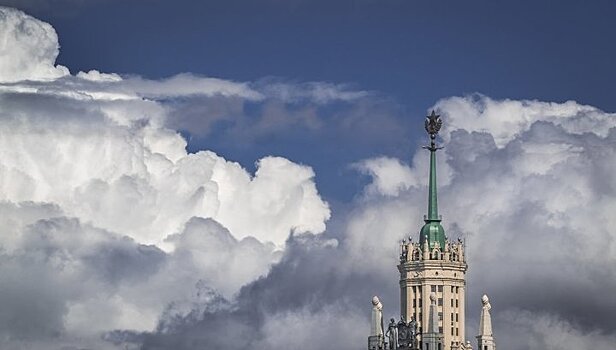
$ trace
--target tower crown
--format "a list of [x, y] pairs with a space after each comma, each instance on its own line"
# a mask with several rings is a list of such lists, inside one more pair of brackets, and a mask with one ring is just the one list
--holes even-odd
[[422, 147], [430, 151], [430, 166], [429, 183], [428, 206], [428, 214], [424, 218], [425, 223], [420, 232], [420, 245], [427, 241], [429, 248], [433, 248], [438, 247], [444, 250], [445, 246], [445, 231], [441, 224], [441, 218], [438, 214], [437, 185], [436, 174], [436, 151], [443, 148], [436, 145], [436, 137], [442, 125], [442, 119], [433, 110], [431, 115], [427, 116], [425, 122], [425, 128], [430, 137], [430, 145]]

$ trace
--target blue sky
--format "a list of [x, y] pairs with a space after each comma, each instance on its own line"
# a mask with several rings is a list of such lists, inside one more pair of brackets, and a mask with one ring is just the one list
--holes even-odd
[[573, 99], [609, 110], [615, 107], [609, 86], [615, 75], [612, 59], [615, 34], [611, 21], [616, 9], [611, 1], [596, 1], [582, 4], [576, 1], [520, 1], [501, 3], [489, 1], [460, 2], [358, 1], [167, 1], [153, 0], [145, 4], [138, 1], [98, 1], [81, 5], [73, 13], [43, 12], [40, 17], [51, 22], [59, 33], [63, 47], [58, 62], [76, 70], [97, 70], [140, 74], [153, 78], [188, 72], [244, 81], [273, 76], [302, 81], [327, 81], [351, 83], [367, 90], [376, 90], [395, 97], [418, 113], [443, 96], [480, 92], [499, 98], [533, 98], [558, 101]]
[[280, 135], [246, 147], [213, 135], [191, 138], [190, 150], [212, 149], [251, 168], [256, 159], [269, 154], [281, 155], [312, 166], [317, 170], [319, 187], [329, 200], [349, 200], [364, 183], [346, 166], [360, 159], [377, 155], [397, 156], [404, 159], [420, 141], [415, 126], [419, 126], [425, 112], [441, 98], [479, 93], [495, 98], [534, 99], [557, 102], [573, 100], [609, 111], [616, 109], [613, 83], [616, 73], [613, 62], [616, 33], [612, 21], [616, 11], [616, 5], [608, 1], [585, 3], [574, 1], [457, 2], [449, 1], [416, 2], [412, 1], [169, 1], [156, 0], [145, 3], [138, 1], [102, 1], [84, 2], [62, 1], [46, 7], [35, 1], [25, 7], [33, 14], [51, 23], [59, 34], [62, 49], [57, 62], [74, 71], [96, 69], [101, 71], [140, 75], [155, 79], [186, 72], [239, 81], [256, 81], [270, 77], [293, 82], [322, 81], [347, 84], [356, 89], [374, 92], [398, 103], [396, 114], [408, 132], [409, 142], [398, 140], [365, 146], [350, 144], [355, 139], [328, 140], [318, 133], [299, 137]]

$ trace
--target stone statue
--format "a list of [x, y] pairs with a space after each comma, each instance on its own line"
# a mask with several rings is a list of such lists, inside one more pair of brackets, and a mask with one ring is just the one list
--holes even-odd
[[415, 319], [415, 317], [412, 317], [411, 321], [408, 326], [409, 326], [410, 332], [410, 347], [411, 349], [415, 349], [416, 340], [417, 334], [418, 329], [417, 322]]
[[374, 296], [372, 299], [372, 306], [371, 329], [371, 334], [368, 338], [368, 350], [384, 350], [383, 318], [382, 313], [383, 306], [378, 297]]
[[392, 350], [396, 350], [398, 347], [398, 330], [397, 325], [394, 318], [391, 318], [390, 323], [388, 326], [388, 329], [385, 335], [388, 336], [389, 342], [389, 349]]
[[397, 325], [398, 337], [398, 341], [397, 343], [398, 349], [412, 350], [416, 349], [417, 323], [413, 317], [411, 321], [407, 323], [402, 315], [400, 320]]
[[400, 320], [397, 325], [397, 329], [398, 339], [397, 344], [399, 348], [404, 348], [404, 344], [407, 337], [406, 332], [406, 323], [404, 319], [404, 316], [401, 315]]
[[383, 336], [383, 319], [382, 312], [383, 306], [378, 297], [374, 296], [372, 299], [372, 306], [373, 304], [372, 312], [371, 335], [376, 336]]

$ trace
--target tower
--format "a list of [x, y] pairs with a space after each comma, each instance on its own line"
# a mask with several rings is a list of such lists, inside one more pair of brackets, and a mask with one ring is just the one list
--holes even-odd
[[476, 338], [478, 343], [478, 350], [496, 350], [495, 342], [494, 340], [490, 313], [491, 305], [489, 299], [487, 295], [483, 295], [481, 300], [482, 302], [482, 310], [480, 318], [479, 334]]
[[424, 218], [424, 224], [420, 231], [419, 242], [402, 242], [398, 269], [400, 273], [401, 315], [405, 320], [417, 319], [419, 330], [418, 341], [420, 349], [439, 350], [430, 346], [436, 338], [441, 339], [443, 350], [470, 349], [465, 340], [465, 273], [467, 269], [464, 252], [464, 243], [459, 239], [454, 242], [448, 239], [441, 224], [442, 219], [438, 212], [436, 169], [436, 153], [441, 147], [436, 146], [436, 137], [442, 125], [441, 117], [433, 112], [426, 118], [425, 127], [431, 139], [430, 146], [423, 147], [430, 152], [428, 214]]

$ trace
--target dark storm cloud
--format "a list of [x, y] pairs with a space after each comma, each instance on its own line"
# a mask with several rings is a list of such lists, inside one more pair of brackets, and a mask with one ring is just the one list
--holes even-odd
[[[0, 268], [0, 297], [3, 301], [3, 312], [0, 316], [0, 331], [8, 340], [17, 341], [24, 340], [56, 338], [60, 337], [66, 328], [64, 318], [69, 310], [69, 304], [84, 297], [98, 293], [108, 293], [120, 283], [132, 283], [136, 280], [146, 278], [157, 270], [165, 260], [165, 253], [154, 247], [141, 245], [126, 237], [119, 237], [105, 231], [82, 225], [78, 220], [61, 217], [48, 217], [58, 213], [51, 206], [24, 203], [20, 206], [3, 203], [2, 214], [10, 214], [13, 226], [18, 219], [27, 222], [32, 219], [37, 220], [21, 233], [15, 231], [16, 237], [8, 235], [10, 231], [4, 230], [3, 242], [5, 247], [14, 247], [2, 252]], [[16, 239], [16, 243], [11, 243], [11, 239]]]
[[[3, 337], [3, 343], [18, 348], [22, 345], [28, 348], [42, 349], [80, 344], [87, 347], [106, 348], [106, 344], [90, 340], [90, 334], [100, 335], [98, 328], [115, 324], [126, 310], [137, 304], [141, 311], [160, 313], [159, 331], [182, 328], [176, 321], [184, 320], [182, 324], [190, 324], [185, 320], [201, 319], [203, 311], [218, 312], [230, 310], [229, 303], [211, 286], [218, 286], [223, 292], [242, 284], [246, 274], [257, 273], [275, 258], [274, 246], [261, 243], [252, 237], [238, 241], [221, 225], [210, 219], [194, 218], [187, 223], [185, 229], [169, 238], [177, 249], [172, 253], [166, 253], [154, 246], [140, 244], [129, 238], [82, 223], [78, 219], [59, 216], [58, 208], [51, 205], [28, 203], [19, 204], [1, 203], [0, 207], [3, 250], [0, 256], [0, 297], [4, 306], [0, 318], [0, 333]], [[109, 333], [104, 339], [107, 345], [125, 342], [128, 334], [134, 339], [141, 339], [140, 335], [130, 332]], [[83, 340], [75, 340], [75, 334], [82, 334]]]
[[[574, 135], [549, 122], [538, 122], [503, 149], [496, 150], [484, 141], [488, 135], [460, 131], [453, 133], [449, 147], [453, 156], [449, 164], [457, 175], [456, 180], [470, 186], [487, 173], [493, 174], [495, 179], [505, 179], [515, 170], [516, 162], [511, 162], [523, 152], [522, 145], [530, 145], [530, 152], [547, 144], [558, 144], [577, 148], [570, 153], [579, 161], [564, 161], [548, 175], [530, 174], [520, 191], [527, 189], [536, 193], [535, 198], [510, 204], [508, 211], [499, 215], [487, 215], [484, 220], [484, 235], [472, 234], [474, 253], [471, 257], [470, 279], [473, 304], [477, 305], [478, 297], [482, 292], [472, 286], [490, 285], [491, 299], [503, 309], [514, 308], [555, 315], [572, 323], [575, 327], [588, 332], [597, 329], [612, 335], [616, 330], [612, 317], [616, 312], [616, 299], [606, 297], [606, 291], [616, 291], [612, 270], [605, 264], [609, 259], [609, 248], [614, 239], [613, 232], [606, 230], [603, 214], [591, 211], [578, 213], [587, 217], [589, 225], [576, 228], [575, 217], [567, 217], [567, 213], [548, 209], [543, 201], [558, 195], [560, 191], [576, 191], [575, 182], [566, 180], [572, 171], [580, 171], [577, 175], [586, 177], [583, 184], [596, 202], [591, 206], [600, 206], [601, 198], [614, 198], [613, 179], [596, 174], [605, 172], [606, 160], [614, 158], [612, 145], [616, 143], [616, 129], [612, 128], [605, 139], [593, 134]], [[470, 153], [476, 158], [472, 161], [454, 155], [466, 148], [466, 158]], [[491, 190], [477, 185], [476, 198], [481, 199], [481, 192]], [[554, 221], [562, 220], [562, 224], [555, 225]], [[470, 151], [467, 145], [475, 145]]]
[[[380, 285], [389, 282], [376, 275], [366, 275], [357, 270], [343, 271], [339, 263], [344, 260], [343, 249], [326, 236], [301, 235], [288, 240], [283, 260], [272, 268], [268, 275], [243, 288], [231, 305], [215, 310], [207, 310], [196, 316], [192, 314], [182, 318], [163, 318], [157, 332], [143, 335], [142, 349], [163, 349], [226, 348], [230, 349], [261, 348], [267, 335], [265, 330], [266, 324], [277, 318], [283, 318], [285, 314], [307, 312], [311, 314], [318, 314], [328, 309], [345, 310], [363, 310], [370, 299], [370, 288], [365, 287], [371, 284]], [[332, 343], [332, 336], [325, 331], [322, 337], [305, 346], [305, 348], [317, 348], [334, 344], [344, 347], [344, 342]], [[209, 307], [215, 309], [221, 300], [213, 300], [208, 303]], [[351, 344], [363, 344], [362, 339], [346, 339]], [[365, 331], [366, 324], [356, 324], [351, 326]], [[305, 336], [300, 334], [287, 334], [288, 338]], [[348, 314], [339, 314], [341, 324]], [[356, 322], [355, 312], [350, 312], [354, 317], [348, 322]], [[395, 288], [384, 288], [389, 290], [392, 297]], [[278, 331], [283, 333], [288, 331], [283, 326]], [[391, 305], [388, 311], [394, 311]]]

